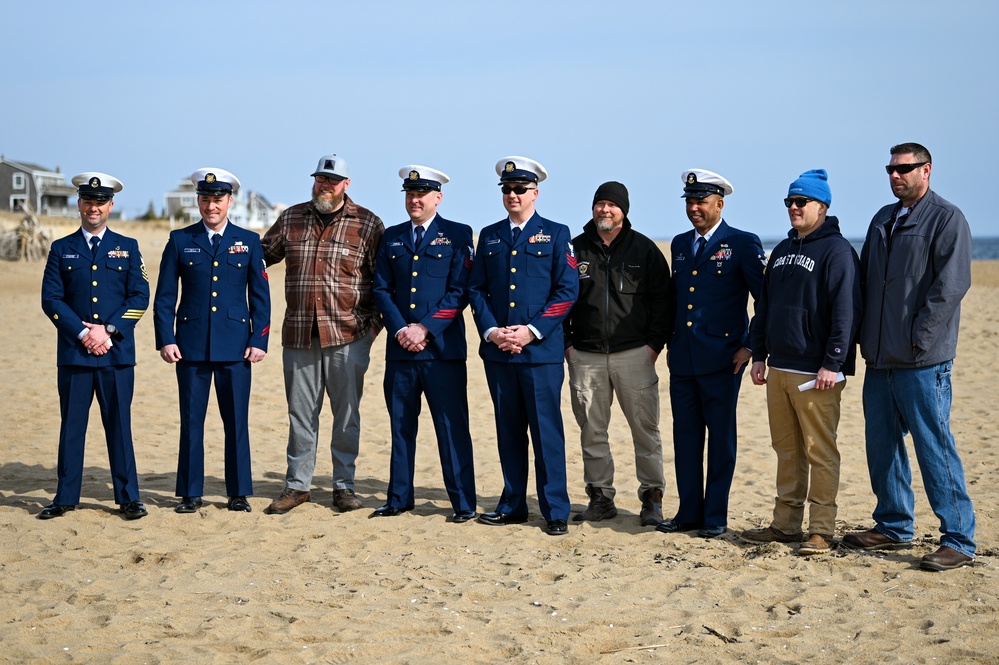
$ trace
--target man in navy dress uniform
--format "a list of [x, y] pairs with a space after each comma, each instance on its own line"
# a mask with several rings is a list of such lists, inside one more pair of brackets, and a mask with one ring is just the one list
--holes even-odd
[[225, 480], [229, 511], [251, 512], [247, 496], [252, 495], [252, 486], [248, 415], [252, 365], [266, 356], [270, 317], [270, 295], [259, 235], [228, 222], [228, 213], [240, 183], [233, 174], [218, 168], [202, 168], [192, 174], [202, 218], [198, 223], [172, 232], [163, 253], [154, 303], [156, 347], [165, 362], [177, 365], [181, 428], [176, 493], [182, 499], [174, 510], [179, 513], [194, 513], [201, 507], [204, 484], [204, 425], [213, 377], [225, 434]]
[[472, 264], [472, 228], [443, 218], [436, 212], [442, 197], [441, 186], [449, 181], [448, 175], [426, 166], [414, 165], [400, 169], [409, 221], [386, 229], [377, 254], [373, 288], [374, 300], [386, 329], [395, 336], [387, 341], [384, 392], [392, 429], [392, 455], [386, 504], [374, 511], [371, 517], [391, 517], [414, 508], [414, 468], [421, 395], [425, 393], [434, 424], [445, 485], [453, 510], [452, 522], [463, 523], [477, 516], [472, 443], [470, 438], [467, 396], [466, 343], [463, 311], [468, 301], [468, 279]]
[[539, 216], [535, 211], [539, 183], [548, 176], [542, 164], [524, 157], [514, 156], [501, 159], [496, 165], [508, 217], [481, 230], [469, 287], [469, 299], [481, 339], [480, 348], [495, 413], [498, 448], [504, 480], [503, 492], [494, 511], [480, 515], [479, 521], [490, 525], [517, 524], [527, 522], [528, 432], [533, 445], [539, 506], [550, 535], [566, 535], [570, 504], [566, 485], [565, 444], [560, 395], [564, 380], [562, 323], [579, 294], [576, 259], [568, 227]]
[[122, 189], [122, 182], [104, 173], [88, 172], [73, 177], [72, 182], [78, 189], [78, 209], [82, 219], [81, 229], [51, 244], [41, 290], [42, 309], [58, 330], [57, 364], [61, 419], [57, 469], [58, 489], [54, 499], [37, 517], [50, 520], [74, 509], [80, 501], [86, 433], [91, 405], [96, 394], [105, 430], [115, 501], [126, 519], [139, 519], [148, 513], [140, 501], [129, 412], [133, 395], [135, 355], [134, 328], [149, 304], [148, 276], [136, 241], [106, 228], [115, 193]]
[[[694, 229], [676, 236], [671, 243], [673, 282], [676, 299], [675, 319], [668, 344], [668, 364], [670, 371], [670, 395], [673, 420], [674, 460], [680, 506], [674, 517], [661, 523], [656, 530], [667, 533], [696, 530], [701, 537], [714, 538], [726, 530], [729, 492], [735, 468], [737, 443], [736, 410], [743, 371], [752, 354], [748, 348], [749, 321], [747, 307], [750, 294], [755, 302], [761, 293], [766, 257], [758, 236], [728, 226], [721, 216], [725, 197], [733, 192], [732, 185], [720, 175], [699, 168], [683, 172], [686, 213]], [[707, 431], [707, 474], [704, 469], [705, 431]]]

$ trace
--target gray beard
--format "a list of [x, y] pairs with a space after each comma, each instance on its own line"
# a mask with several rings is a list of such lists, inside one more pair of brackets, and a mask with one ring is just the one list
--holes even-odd
[[327, 214], [335, 212], [336, 210], [340, 208], [344, 200], [342, 196], [338, 199], [321, 200], [317, 197], [313, 197], [313, 205], [317, 212], [321, 214]]
[[594, 220], [596, 225], [597, 229], [602, 232], [610, 232], [614, 230], [615, 226], [613, 220], [606, 220], [603, 219], [599, 220]]

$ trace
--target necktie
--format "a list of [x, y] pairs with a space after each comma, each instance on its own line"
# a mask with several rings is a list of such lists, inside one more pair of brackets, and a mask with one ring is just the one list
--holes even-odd
[[694, 257], [695, 261], [699, 255], [706, 245], [706, 239], [702, 236], [697, 239], [695, 244]]
[[213, 253], [217, 253], [219, 247], [221, 243], [221, 234], [215, 234], [212, 239]]
[[98, 247], [100, 243], [100, 238], [97, 236], [92, 236], [90, 240], [90, 244], [93, 256], [96, 260]]
[[519, 226], [515, 226], [512, 230], [512, 234], [513, 244], [516, 244], [521, 234], [521, 229]]
[[415, 226], [415, 247], [419, 247], [420, 244], [423, 238], [424, 232], [424, 228], [421, 226]]

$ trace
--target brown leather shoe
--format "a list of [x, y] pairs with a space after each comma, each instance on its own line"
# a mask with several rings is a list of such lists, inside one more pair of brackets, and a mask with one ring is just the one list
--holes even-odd
[[933, 571], [944, 571], [974, 565], [974, 559], [955, 550], [948, 546], [940, 546], [936, 552], [923, 556], [920, 565], [921, 569]]
[[656, 526], [664, 521], [662, 510], [662, 503], [663, 491], [658, 488], [652, 488], [643, 493], [642, 498], [642, 506], [640, 514], [640, 522], [641, 526]]
[[910, 547], [911, 543], [892, 539], [882, 533], [876, 529], [872, 528], [865, 531], [846, 534], [843, 538], [842, 543], [846, 546], [854, 549], [869, 550], [888, 550], [901, 549]]
[[286, 488], [263, 512], [267, 514], [284, 514], [301, 504], [310, 501], [312, 495], [307, 491], [302, 491]]
[[771, 542], [790, 543], [800, 543], [803, 538], [802, 532], [792, 533], [785, 533], [771, 526], [767, 527], [747, 530], [740, 532], [739, 537], [743, 540], [754, 543], [767, 543]]
[[356, 510], [362, 508], [362, 502], [356, 496], [353, 490], [349, 489], [338, 489], [334, 491], [334, 505], [342, 512], [346, 512]]
[[588, 506], [583, 512], [578, 514], [573, 517], [573, 521], [598, 521], [615, 517], [618, 513], [616, 507], [612, 498], [604, 494], [601, 489], [588, 484], [585, 489], [587, 494], [590, 498]]
[[808, 539], [801, 544], [797, 552], [798, 555], [805, 555], [824, 554], [830, 552], [835, 542], [833, 536], [824, 534], [813, 533], [809, 535]]

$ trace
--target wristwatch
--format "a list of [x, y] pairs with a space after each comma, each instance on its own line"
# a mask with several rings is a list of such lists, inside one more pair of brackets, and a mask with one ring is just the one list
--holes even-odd
[[118, 329], [113, 324], [107, 323], [103, 325], [110, 336], [114, 336], [118, 333]]

